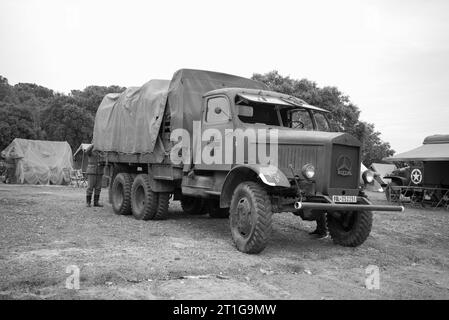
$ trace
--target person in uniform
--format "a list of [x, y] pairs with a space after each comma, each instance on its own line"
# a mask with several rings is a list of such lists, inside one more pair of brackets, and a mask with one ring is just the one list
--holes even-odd
[[320, 213], [322, 214], [317, 215], [316, 222], [316, 229], [312, 232], [309, 234], [312, 235], [316, 236], [319, 238], [323, 238], [327, 237], [328, 233], [327, 223], [326, 218], [326, 213]]
[[88, 156], [88, 164], [86, 172], [88, 177], [88, 186], [86, 192], [86, 199], [87, 207], [91, 207], [92, 195], [94, 195], [94, 200], [93, 207], [103, 207], [103, 205], [99, 203], [100, 194], [101, 190], [103, 173], [104, 169], [104, 165], [101, 164], [99, 160], [100, 160], [98, 152], [93, 150], [93, 145], [90, 145], [86, 151], [86, 155]]

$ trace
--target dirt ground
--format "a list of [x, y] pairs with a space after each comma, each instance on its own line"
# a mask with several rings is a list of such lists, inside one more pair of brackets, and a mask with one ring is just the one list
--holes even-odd
[[[449, 299], [449, 212], [444, 210], [429, 210], [408, 208], [402, 213], [376, 212], [371, 237], [359, 248], [346, 248], [334, 245], [330, 238], [317, 240], [308, 235], [315, 225], [290, 214], [275, 214], [272, 237], [268, 247], [259, 255], [248, 255], [237, 251], [232, 242], [227, 219], [213, 219], [206, 216], [185, 216], [178, 202], [171, 202], [169, 219], [164, 221], [138, 221], [129, 216], [116, 216], [107, 202], [107, 189], [102, 192], [105, 208], [85, 208], [84, 189], [58, 186], [21, 186], [0, 184], [0, 299], [256, 299]], [[380, 268], [380, 290], [368, 290], [365, 286], [366, 268], [369, 264]], [[65, 269], [72, 264], [80, 268], [80, 289], [66, 289], [66, 279], [72, 274]], [[369, 193], [374, 202], [385, 203], [383, 194]]]

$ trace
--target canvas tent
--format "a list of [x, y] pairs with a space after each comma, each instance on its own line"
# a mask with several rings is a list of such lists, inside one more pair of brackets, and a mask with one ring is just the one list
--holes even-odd
[[406, 152], [398, 154], [394, 156], [383, 159], [385, 161], [391, 162], [398, 161], [402, 161], [406, 162], [413, 161], [449, 161], [449, 135], [433, 135], [425, 138], [422, 146], [416, 148]]
[[82, 172], [86, 172], [87, 167], [88, 163], [88, 158], [86, 153], [87, 149], [93, 144], [82, 143], [78, 148], [74, 154], [73, 157], [73, 168], [76, 169], [81, 169]]
[[202, 98], [205, 93], [217, 89], [228, 87], [241, 87], [246, 88], [268, 90], [267, 86], [260, 82], [236, 76], [215, 72], [186, 69], [181, 69], [175, 73], [171, 81], [167, 80], [151, 80], [140, 87], [132, 87], [119, 94], [109, 94], [105, 96], [96, 113], [93, 140], [94, 150], [109, 151], [128, 154], [139, 153], [151, 153], [158, 161], [162, 161], [166, 150], [159, 136], [160, 127], [164, 114], [169, 115], [171, 129], [184, 128], [191, 133], [193, 120], [200, 120], [202, 105]]
[[16, 176], [14, 180], [18, 183], [39, 184], [66, 184], [70, 182], [70, 171], [73, 165], [71, 146], [66, 142], [33, 140], [21, 139], [17, 138], [12, 141], [10, 145], [1, 152], [1, 156], [9, 162], [13, 162], [15, 166], [14, 172]]

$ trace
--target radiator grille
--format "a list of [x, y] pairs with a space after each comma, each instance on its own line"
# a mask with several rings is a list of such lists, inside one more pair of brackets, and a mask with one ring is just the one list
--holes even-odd
[[358, 147], [335, 144], [332, 147], [332, 156], [330, 172], [330, 187], [333, 188], [358, 189], [360, 169], [359, 148]]
[[304, 165], [308, 163], [317, 166], [318, 161], [319, 146], [289, 145], [279, 145], [279, 152], [278, 165], [284, 173], [288, 176], [292, 176], [291, 171], [289, 167], [290, 163], [292, 165], [296, 173], [299, 173], [301, 169]]

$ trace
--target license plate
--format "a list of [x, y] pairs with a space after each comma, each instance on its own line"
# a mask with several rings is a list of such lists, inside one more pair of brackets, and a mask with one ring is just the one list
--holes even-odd
[[357, 201], [357, 196], [347, 196], [333, 195], [332, 200], [336, 203], [356, 203]]

